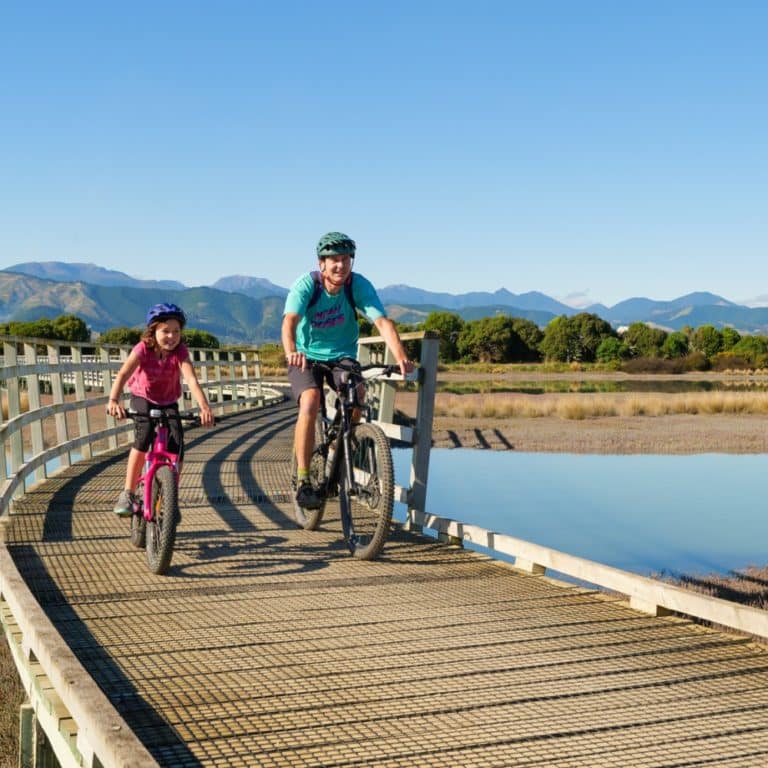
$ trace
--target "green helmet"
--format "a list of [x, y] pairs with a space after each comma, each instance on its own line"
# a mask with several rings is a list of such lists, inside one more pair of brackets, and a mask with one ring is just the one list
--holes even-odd
[[317, 255], [320, 260], [327, 256], [342, 255], [346, 255], [355, 256], [356, 246], [355, 242], [346, 234], [339, 232], [329, 232], [322, 236], [317, 245]]

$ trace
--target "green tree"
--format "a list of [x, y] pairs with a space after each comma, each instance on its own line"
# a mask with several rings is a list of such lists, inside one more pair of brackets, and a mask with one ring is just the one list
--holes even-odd
[[714, 357], [723, 348], [723, 340], [720, 331], [711, 325], [704, 325], [695, 329], [692, 335], [690, 344], [692, 350], [700, 352], [710, 359]]
[[78, 342], [85, 342], [90, 341], [91, 334], [84, 320], [72, 314], [66, 314], [58, 317], [53, 320], [53, 325], [54, 331], [58, 334], [57, 338], [67, 341]]
[[219, 340], [212, 334], [203, 330], [191, 328], [185, 328], [183, 335], [184, 340], [186, 345], [190, 347], [213, 349], [219, 349], [220, 345]]
[[755, 368], [765, 367], [768, 363], [768, 338], [759, 334], [754, 336], [743, 336], [734, 346], [730, 351], [732, 354], [737, 355], [745, 359]]
[[143, 330], [122, 326], [109, 329], [103, 332], [99, 337], [99, 343], [103, 344], [128, 345], [133, 346], [140, 340]]
[[460, 356], [484, 362], [510, 362], [518, 358], [525, 348], [524, 344], [513, 328], [513, 319], [505, 315], [482, 318], [467, 322], [460, 333], [457, 342], [457, 349]]
[[458, 359], [459, 355], [457, 343], [460, 334], [465, 325], [464, 321], [459, 315], [445, 311], [437, 311], [429, 314], [424, 321], [424, 330], [439, 333], [439, 359], [443, 362], [452, 362]]
[[741, 338], [741, 336], [737, 330], [729, 326], [728, 326], [721, 329], [722, 347], [722, 351], [729, 351], [738, 343]]
[[545, 328], [540, 348], [547, 359], [565, 362], [593, 362], [596, 358], [598, 349], [603, 340], [616, 335], [609, 323], [595, 314], [584, 312], [570, 317], [562, 315], [553, 319]]
[[44, 318], [33, 321], [12, 321], [8, 323], [9, 335], [31, 338], [36, 338], [50, 340], [59, 340], [56, 330], [51, 319]]
[[570, 317], [568, 321], [576, 340], [575, 359], [584, 362], [593, 362], [596, 358], [596, 352], [603, 339], [616, 335], [609, 323], [593, 313], [582, 312]]
[[596, 358], [599, 362], [608, 363], [624, 359], [629, 356], [629, 352], [626, 346], [620, 339], [615, 336], [606, 336], [600, 343], [596, 351]]
[[629, 350], [631, 356], [654, 357], [659, 357], [661, 354], [661, 349], [667, 336], [667, 332], [661, 329], [652, 327], [642, 322], [636, 322], [631, 324], [623, 335], [622, 340]]
[[534, 322], [524, 318], [513, 318], [513, 322], [512, 326], [514, 331], [519, 336], [525, 347], [524, 355], [521, 361], [524, 362], [533, 361], [537, 361], [541, 359], [540, 345], [544, 335], [541, 329]]
[[542, 341], [539, 346], [542, 353], [547, 360], [566, 362], [570, 362], [577, 359], [578, 337], [576, 330], [570, 323], [567, 315], [561, 315], [552, 319], [544, 329]]
[[685, 357], [689, 352], [689, 339], [687, 335], [681, 331], [676, 331], [668, 334], [661, 347], [661, 352], [662, 356], [668, 359]]

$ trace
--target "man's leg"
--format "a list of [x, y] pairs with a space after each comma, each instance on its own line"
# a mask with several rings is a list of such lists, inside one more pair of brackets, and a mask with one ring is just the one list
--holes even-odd
[[320, 404], [320, 390], [316, 388], [309, 388], [302, 393], [299, 400], [299, 411], [296, 424], [294, 445], [299, 471], [304, 470], [308, 471], [315, 440], [315, 425]]
[[297, 461], [297, 484], [296, 501], [304, 509], [316, 509], [322, 504], [321, 500], [310, 481], [309, 468], [314, 445], [315, 425], [320, 405], [321, 390], [311, 373], [294, 368], [289, 368], [289, 377], [294, 395], [298, 402], [298, 413], [294, 436], [294, 450]]

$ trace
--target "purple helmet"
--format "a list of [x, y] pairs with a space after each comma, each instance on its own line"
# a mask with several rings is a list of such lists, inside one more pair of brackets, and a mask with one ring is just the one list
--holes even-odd
[[178, 306], [172, 303], [161, 303], [155, 305], [148, 310], [146, 316], [146, 324], [148, 325], [153, 322], [158, 321], [165, 321], [171, 319], [177, 319], [183, 329], [186, 323], [186, 317], [182, 309]]

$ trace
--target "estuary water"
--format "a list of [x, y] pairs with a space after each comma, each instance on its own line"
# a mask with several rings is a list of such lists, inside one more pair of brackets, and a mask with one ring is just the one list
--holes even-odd
[[[432, 449], [428, 482], [427, 511], [644, 575], [662, 572], [695, 574], [722, 573], [768, 562], [768, 454], [616, 455], [499, 452], [470, 449]], [[409, 485], [410, 450], [398, 450], [394, 452], [396, 480], [402, 485]], [[397, 504], [394, 516], [404, 520], [405, 508]]]

